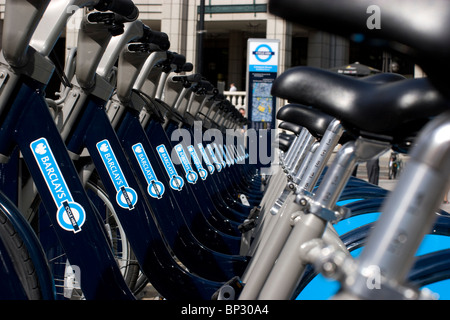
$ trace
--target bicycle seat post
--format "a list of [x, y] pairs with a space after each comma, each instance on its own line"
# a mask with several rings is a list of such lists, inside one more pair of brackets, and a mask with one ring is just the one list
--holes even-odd
[[315, 157], [312, 162], [313, 162], [313, 166], [309, 166], [307, 170], [303, 174], [301, 181], [301, 188], [304, 188], [306, 190], [311, 191], [317, 182], [321, 172], [329, 159], [333, 150], [336, 146], [343, 132], [343, 128], [341, 124], [338, 120], [333, 120], [330, 124], [328, 129], [326, 133], [321, 141], [319, 148], [315, 152]]
[[93, 95], [103, 99], [108, 99], [114, 89], [113, 85], [106, 81], [103, 77], [97, 76], [96, 70], [112, 38], [112, 34], [109, 30], [110, 24], [103, 23], [95, 21], [101, 13], [93, 13], [83, 17], [80, 26], [78, 37], [77, 53], [75, 59], [75, 66], [76, 70], [75, 75], [71, 80], [72, 87], [62, 102], [62, 113], [65, 118], [62, 121], [61, 135], [65, 141], [81, 113], [89, 95]]
[[[415, 147], [411, 150], [410, 159], [396, 187], [383, 205], [382, 214], [367, 241], [358, 263], [358, 274], [352, 276], [352, 281], [344, 282], [344, 292], [363, 299], [395, 299], [418, 298], [419, 294], [404, 286], [407, 275], [414, 261], [414, 255], [425, 234], [430, 230], [433, 223], [437, 217], [435, 213], [449, 187], [448, 177], [450, 173], [450, 164], [448, 160], [450, 156], [450, 113], [446, 112], [427, 125], [418, 137]], [[433, 186], [433, 193], [428, 189]]]
[[[314, 186], [321, 172], [325, 166], [334, 148], [337, 144], [343, 132], [343, 128], [341, 124], [338, 120], [333, 120], [328, 126], [320, 144], [312, 157], [310, 164], [306, 164], [306, 173], [299, 171], [297, 176], [304, 173], [304, 177], [295, 191], [287, 189], [273, 205], [269, 212], [276, 214], [279, 218], [272, 221], [271, 225], [263, 227], [264, 232], [260, 237], [258, 247], [268, 247], [264, 250], [257, 250], [254, 257], [255, 264], [251, 262], [242, 279], [249, 281], [249, 285], [245, 287], [242, 293], [242, 299], [255, 299], [259, 290], [270, 271], [270, 266], [274, 264], [278, 254], [282, 248], [292, 231], [292, 215], [287, 213], [294, 213], [300, 210], [301, 206], [294, 202], [295, 197], [304, 193], [305, 191], [310, 192]], [[255, 244], [250, 252], [253, 252]]]
[[307, 155], [307, 151], [315, 141], [315, 138], [310, 134], [306, 128], [302, 128], [301, 132], [295, 139], [291, 145], [287, 153], [284, 161], [281, 166], [284, 170], [279, 171], [279, 175], [274, 175], [271, 182], [268, 186], [266, 192], [268, 196], [263, 198], [263, 202], [259, 205], [262, 207], [267, 204], [267, 206], [271, 206], [270, 211], [271, 215], [263, 215], [263, 216], [259, 225], [263, 227], [257, 232], [260, 234], [264, 234], [269, 221], [273, 220], [272, 217], [277, 216], [279, 211], [288, 195], [293, 191], [290, 187], [294, 176], [298, 175], [302, 167], [301, 164]]
[[296, 194], [307, 192], [307, 193], [311, 192], [325, 167], [332, 153], [343, 133], [343, 128], [341, 124], [338, 120], [333, 120], [328, 126], [323, 137], [318, 145], [309, 145], [308, 155], [306, 155], [304, 160], [298, 169], [294, 177], [292, 182], [288, 183], [285, 190], [281, 195], [274, 203], [270, 211], [273, 214], [278, 214], [278, 212], [282, 207], [291, 191], [294, 187]]
[[33, 5], [28, 1], [7, 1], [7, 9], [9, 13], [16, 12], [20, 12], [22, 18], [18, 19], [16, 14], [5, 15], [4, 22], [4, 29], [2, 42], [3, 50], [3, 54], [10, 66], [17, 68], [25, 66], [28, 60], [27, 55], [31, 38], [39, 23], [50, 1], [37, 1], [38, 5]]
[[[120, 53], [118, 62], [117, 89], [116, 97], [111, 99], [108, 103], [113, 104], [114, 108], [108, 108], [112, 110], [113, 116], [110, 116], [111, 122], [114, 128], [117, 127], [120, 116], [124, 111], [124, 107], [129, 107], [133, 108], [138, 112], [142, 112], [143, 109], [141, 103], [133, 103], [135, 96], [132, 90], [140, 91], [140, 88], [144, 83], [153, 66], [157, 60], [164, 56], [164, 50], [160, 49], [158, 45], [151, 45], [151, 42], [141, 42], [137, 41], [126, 44]], [[147, 33], [153, 32], [146, 27]], [[168, 44], [168, 39], [165, 43]], [[140, 40], [147, 41], [145, 39]]]
[[[40, 55], [35, 53], [35, 51], [30, 45], [30, 41], [42, 18], [45, 12], [48, 8], [49, 1], [38, 1], [33, 4], [28, 1], [7, 1], [5, 11], [11, 14], [5, 15], [2, 34], [2, 53], [0, 58], [2, 78], [0, 84], [2, 92], [0, 96], [0, 113], [2, 112], [16, 85], [20, 74], [26, 74], [31, 76], [44, 83], [48, 82], [54, 70], [54, 65]], [[36, 60], [33, 66], [28, 63], [31, 57]], [[16, 15], [12, 12], [20, 12], [20, 18]], [[8, 70], [12, 68], [15, 71]]]
[[322, 237], [328, 222], [333, 222], [342, 219], [346, 212], [334, 207], [337, 200], [349, 178], [356, 163], [370, 159], [384, 152], [390, 148], [390, 144], [362, 138], [346, 143], [339, 151], [324, 176], [322, 181], [313, 197], [309, 198], [301, 193], [296, 196], [296, 202], [303, 207], [300, 220], [293, 217], [294, 226], [286, 242], [259, 295], [259, 299], [289, 299], [293, 293], [297, 283], [304, 270], [305, 264], [297, 262], [305, 258], [292, 252], [298, 252], [299, 246], [311, 240]]
[[294, 168], [292, 168], [292, 163], [297, 160], [299, 161], [297, 154], [299, 151], [299, 147], [304, 146], [306, 138], [311, 136], [307, 130], [306, 128], [303, 128], [298, 136], [297, 135], [289, 148], [282, 158], [283, 163], [283, 167], [288, 171], [285, 173], [291, 173], [290, 170]]

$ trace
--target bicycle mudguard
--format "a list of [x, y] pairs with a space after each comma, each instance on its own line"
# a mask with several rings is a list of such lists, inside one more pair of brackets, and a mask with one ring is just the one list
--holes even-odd
[[[186, 181], [185, 184], [181, 190], [177, 189], [171, 190], [175, 200], [177, 201], [181, 209], [181, 213], [186, 220], [188, 228], [192, 230], [193, 234], [200, 240], [205, 237], [204, 232], [211, 228], [207, 223], [205, 226], [205, 217], [201, 207], [196, 204], [196, 199], [190, 184], [189, 186]], [[155, 152], [155, 158], [159, 158], [160, 150], [164, 145], [165, 150], [172, 150], [171, 146], [165, 133], [161, 126], [155, 122], [149, 130], [148, 126], [147, 135], [152, 137], [151, 141], [149, 141], [151, 150]], [[235, 243], [232, 244], [240, 245], [240, 237], [233, 237], [226, 235], [227, 236], [222, 238], [225, 240], [230, 239]], [[160, 173], [166, 180], [169, 178], [168, 174], [168, 169], [166, 168], [167, 173]], [[210, 242], [202, 242], [207, 247], [214, 248], [208, 244]], [[240, 256], [239, 260], [247, 262], [246, 258]], [[238, 271], [236, 268], [237, 274], [243, 273], [243, 268]], [[177, 171], [179, 174], [184, 170], [178, 167]], [[236, 254], [240, 251], [235, 251], [234, 254]], [[167, 232], [174, 232], [170, 230], [167, 230]], [[158, 165], [162, 162], [157, 161]], [[165, 170], [161, 168], [161, 172]], [[148, 132], [151, 129], [151, 133]], [[128, 139], [132, 139], [130, 136]], [[168, 218], [162, 217], [162, 218], [166, 219]]]
[[[201, 159], [206, 167], [210, 167], [210, 171], [213, 177], [218, 177], [215, 175], [220, 173], [221, 179], [216, 182], [219, 187], [221, 193], [226, 192], [230, 194], [232, 199], [236, 199], [240, 191], [244, 193], [250, 190], [250, 188], [260, 188], [260, 181], [252, 181], [249, 179], [250, 173], [241, 172], [238, 174], [236, 170], [228, 170], [231, 168], [226, 163], [226, 161], [221, 159], [221, 157], [217, 156], [212, 147], [215, 142], [207, 144], [202, 141], [196, 141], [197, 145], [196, 148], [203, 148], [199, 151], [203, 158]], [[194, 128], [183, 126], [184, 129], [189, 131], [195, 140], [196, 136]], [[202, 132], [203, 136], [207, 136], [207, 132], [206, 130]], [[246, 183], [246, 185], [239, 185], [242, 183]], [[223, 142], [227, 139], [222, 138]]]
[[[144, 271], [151, 280], [155, 272], [146, 261], [148, 261], [148, 256], [152, 250], [166, 251], [168, 250], [162, 239], [154, 220], [155, 214], [162, 214], [167, 219], [174, 218], [166, 212], [168, 207], [162, 208], [157, 212], [150, 210], [146, 203], [146, 198], [141, 191], [141, 187], [135, 177], [135, 173], [130, 166], [126, 155], [104, 109], [93, 98], [88, 103], [81, 117], [87, 119], [84, 123], [90, 123], [87, 127], [80, 126], [74, 131], [74, 136], [83, 135], [84, 144], [88, 150], [107, 192], [111, 198], [117, 214], [126, 233], [129, 241]], [[241, 256], [237, 259], [213, 251], [200, 244], [189, 234], [187, 229], [176, 229], [172, 223], [169, 231], [173, 234], [164, 234], [164, 238], [172, 241], [172, 248], [179, 259], [192, 271], [207, 278], [215, 280], [230, 275], [235, 275], [235, 263], [240, 264], [242, 269], [245, 265], [245, 261]], [[131, 202], [120, 200], [120, 194], [124, 188]], [[163, 245], [163, 248], [151, 248], [156, 244]], [[69, 146], [79, 149], [79, 147], [72, 145], [69, 139]], [[176, 262], [169, 259], [168, 261], [172, 266]], [[173, 219], [171, 223], [180, 221]], [[154, 261], [153, 264], [158, 264], [161, 262]], [[190, 274], [185, 273], [189, 278]], [[182, 235], [185, 239], [181, 240]]]
[[[167, 245], [160, 235], [158, 227], [154, 222], [152, 214], [144, 204], [144, 197], [140, 192], [140, 188], [130, 172], [131, 168], [127, 165], [123, 165], [126, 160], [116, 135], [103, 109], [94, 101], [89, 101], [80, 123], [86, 123], [86, 126], [76, 126], [81, 130], [74, 132], [73, 136], [76, 140], [79, 136], [83, 136], [75, 143], [70, 139], [68, 145], [77, 150], [81, 149], [78, 143], [83, 143], [88, 149], [101, 177], [105, 182], [106, 191], [112, 198], [112, 202], [134, 252], [143, 271], [159, 293], [168, 299], [184, 299], [190, 297], [194, 299], [208, 299], [222, 284], [201, 278], [190, 273], [180, 267], [168, 251]], [[115, 151], [114, 158], [115, 167], [118, 168], [117, 164], [122, 163], [121, 169], [123, 177], [127, 176], [127, 185], [135, 190], [138, 201], [134, 202], [132, 210], [120, 207], [114, 199], [117, 192], [116, 187], [113, 183], [108, 183], [111, 179], [110, 174], [106, 168], [98, 150], [98, 141], [104, 141], [108, 140], [108, 149]], [[171, 270], [169, 277], [167, 274], [167, 270]]]
[[[380, 197], [381, 198], [362, 199], [364, 200], [355, 201], [347, 204], [343, 204], [351, 211], [351, 215], [347, 218], [340, 221], [334, 225], [334, 227], [340, 236], [361, 226], [366, 225], [377, 220], [380, 214], [382, 205], [386, 198]], [[443, 220], [450, 217], [450, 214], [442, 210], [438, 213], [439, 219]], [[435, 226], [445, 226], [442, 222]], [[442, 231], [440, 232], [443, 234], [446, 232]]]
[[[409, 281], [414, 285], [418, 287], [426, 286], [439, 281], [450, 279], [450, 216], [439, 216], [433, 227], [432, 231], [427, 235], [416, 253], [418, 258], [408, 276]], [[330, 294], [335, 294], [340, 285], [336, 282], [327, 280], [320, 275], [316, 280], [317, 273], [309, 266], [305, 272], [295, 294], [300, 299], [328, 299]], [[373, 227], [374, 221], [354, 229], [341, 236], [343, 242], [354, 257], [358, 256], [362, 247], [370, 231]], [[448, 288], [436, 287], [434, 289], [440, 288], [442, 296], [448, 292]]]
[[389, 191], [375, 186], [363, 186], [359, 187], [346, 187], [341, 194], [339, 198], [339, 201], [352, 199], [357, 198], [363, 199], [374, 198], [379, 198], [386, 197], [389, 193]]
[[224, 216], [235, 221], [241, 221], [245, 220], [250, 212], [251, 207], [245, 205], [238, 201], [238, 194], [233, 194], [229, 192], [229, 186], [224, 185], [224, 182], [220, 179], [226, 180], [226, 174], [215, 171], [214, 173], [210, 174], [209, 180], [210, 180], [212, 185], [216, 187], [212, 195], [212, 199], [216, 205], [217, 209]]
[[91, 205], [80, 181], [76, 170], [52, 118], [43, 96], [36, 90], [26, 84], [22, 84], [7, 116], [8, 121], [16, 121], [16, 126], [12, 138], [18, 144], [30, 172], [36, 185], [49, 217], [71, 264], [77, 266], [82, 273], [83, 279], [81, 286], [87, 299], [135, 299], [124, 281], [108, 243], [102, 226], [99, 222], [97, 213]]
[[[195, 141], [193, 148], [202, 156], [200, 161], [202, 161], [204, 166], [211, 169], [208, 177], [200, 185], [205, 185], [206, 193], [209, 197], [209, 201], [208, 205], [213, 212], [217, 212], [221, 215], [240, 223], [245, 220], [250, 212], [252, 205], [243, 204], [240, 199], [240, 195], [245, 195], [248, 202], [259, 204], [261, 199], [255, 200], [246, 196], [251, 194], [248, 186], [239, 186], [239, 183], [243, 181], [252, 182], [250, 173], [238, 169], [238, 166], [230, 164], [234, 159], [228, 159], [228, 164], [225, 165], [220, 159], [213, 157], [213, 149], [203, 145], [203, 141]], [[186, 125], [182, 128], [189, 131], [193, 140], [196, 138], [194, 129]], [[201, 189], [197, 192], [201, 195], [205, 194]], [[206, 153], [206, 149], [208, 149], [209, 154]], [[213, 162], [216, 166], [211, 166]], [[211, 162], [208, 157], [212, 158]]]
[[[414, 285], [418, 287], [423, 287], [439, 281], [450, 279], [450, 249], [445, 249], [425, 254], [419, 257], [418, 258], [408, 276], [409, 281]], [[448, 300], [448, 294], [447, 297]]]

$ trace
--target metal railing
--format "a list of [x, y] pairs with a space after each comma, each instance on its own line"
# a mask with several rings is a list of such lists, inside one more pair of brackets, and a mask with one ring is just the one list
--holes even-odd
[[230, 101], [237, 109], [242, 108], [246, 109], [247, 111], [246, 91], [224, 91], [223, 93], [226, 99]]

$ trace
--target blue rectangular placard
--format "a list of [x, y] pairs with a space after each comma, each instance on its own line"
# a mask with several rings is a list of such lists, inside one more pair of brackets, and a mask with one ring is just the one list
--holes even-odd
[[137, 160], [148, 185], [147, 190], [148, 194], [154, 198], [161, 199], [164, 193], [165, 189], [164, 184], [158, 180], [145, 150], [141, 142], [136, 144], [131, 147]]
[[112, 181], [117, 192], [116, 197], [116, 201], [120, 207], [131, 210], [133, 210], [135, 205], [137, 202], [137, 195], [136, 191], [129, 186], [114, 152], [108, 140], [104, 139], [96, 144], [97, 149], [100, 155], [102, 160], [111, 180]]
[[162, 144], [158, 146], [157, 145], [156, 149], [165, 169], [168, 175], [169, 179], [169, 184], [172, 189], [179, 191], [181, 191], [183, 186], [184, 186], [184, 181], [181, 176], [179, 176], [173, 163], [164, 144]]
[[57, 208], [57, 212], [56, 214], [58, 223], [61, 228], [67, 231], [71, 231], [75, 233], [80, 232], [82, 226], [86, 220], [86, 214], [84, 208], [74, 200], [49, 144], [45, 138], [40, 138], [30, 143], [30, 148], [39, 167], [43, 177], [55, 203]]

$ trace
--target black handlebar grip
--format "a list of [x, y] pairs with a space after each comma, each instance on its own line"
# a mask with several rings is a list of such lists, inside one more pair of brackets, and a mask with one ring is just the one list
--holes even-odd
[[198, 82], [202, 80], [202, 75], [200, 74], [191, 74], [186, 77], [187, 81], [192, 82]]
[[103, 11], [111, 11], [118, 14], [122, 16], [130, 22], [136, 20], [139, 15], [139, 10], [135, 5], [132, 0], [100, 0], [98, 4], [94, 6], [96, 10]]
[[149, 39], [151, 43], [156, 45], [163, 51], [167, 51], [170, 47], [170, 42], [167, 34], [163, 32], [155, 31], [151, 30], [150, 32], [151, 32]]
[[207, 92], [213, 92], [215, 88], [214, 87], [209, 81], [202, 80], [199, 84], [200, 85], [201, 85], [203, 89]]
[[184, 55], [172, 52], [169, 57], [170, 63], [177, 66], [177, 68], [181, 68], [186, 62], [186, 58]]
[[182, 71], [189, 72], [191, 72], [193, 69], [193, 64], [189, 62], [186, 62], [182, 67]]
[[174, 76], [170, 79], [174, 82], [183, 82], [186, 77], [187, 76]]

